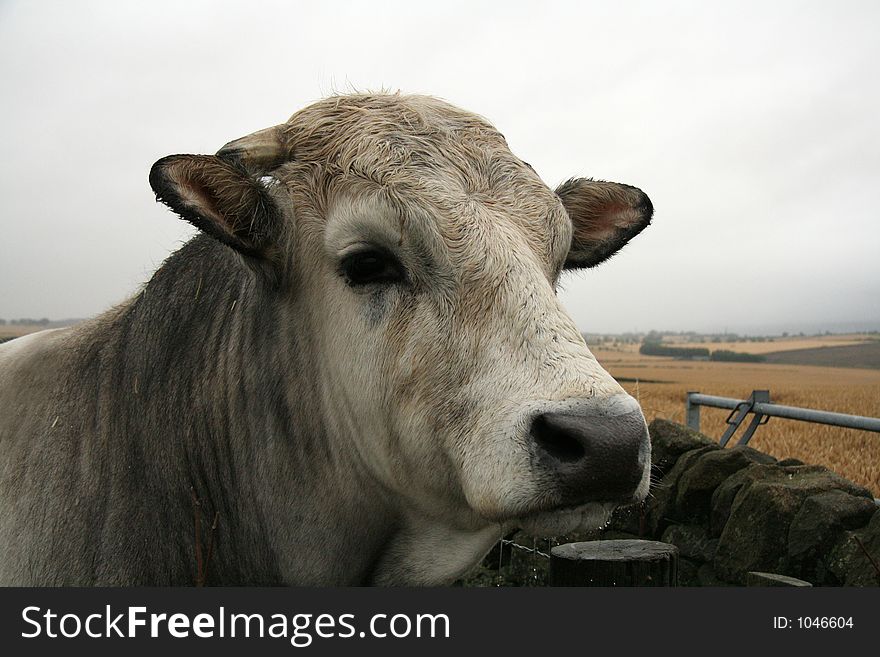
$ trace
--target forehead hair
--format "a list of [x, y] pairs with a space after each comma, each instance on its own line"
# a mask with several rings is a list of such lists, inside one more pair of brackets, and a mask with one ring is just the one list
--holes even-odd
[[465, 192], [480, 192], [530, 172], [529, 168], [511, 153], [502, 134], [484, 118], [428, 96], [389, 94], [369, 95], [334, 96], [320, 101], [294, 114], [283, 127], [283, 135], [294, 161], [327, 167], [334, 173], [352, 173], [367, 177], [380, 184], [417, 183], [420, 176], [437, 175], [456, 179]]
[[428, 96], [389, 94], [364, 94], [332, 97], [317, 102], [294, 114], [281, 129], [291, 157], [290, 170], [309, 171], [310, 177], [318, 173], [318, 191], [324, 204], [335, 192], [359, 187], [361, 191], [381, 191], [393, 198], [414, 201], [421, 206], [433, 207], [439, 216], [463, 218], [472, 215], [475, 204], [509, 217], [528, 231], [534, 240], [546, 243], [536, 250], [546, 252], [562, 223], [567, 223], [567, 218], [557, 197], [528, 165], [511, 153], [502, 134], [484, 118]]

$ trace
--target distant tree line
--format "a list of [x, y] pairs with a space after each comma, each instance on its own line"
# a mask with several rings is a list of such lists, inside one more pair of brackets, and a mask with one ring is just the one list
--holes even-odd
[[762, 362], [767, 359], [764, 355], [739, 352], [728, 350], [714, 350], [710, 356], [710, 360], [716, 361], [737, 362]]
[[651, 342], [646, 339], [642, 344], [639, 351], [642, 355], [659, 356], [667, 356], [681, 359], [710, 358], [710, 352], [707, 348], [685, 347], [672, 347], [664, 345], [659, 342]]
[[677, 359], [688, 360], [696, 359], [729, 362], [761, 362], [766, 360], [765, 356], [727, 350], [719, 350], [711, 351], [707, 348], [687, 347], [673, 347], [662, 344], [662, 335], [652, 331], [645, 337], [639, 350], [641, 355], [673, 357]]
[[[47, 326], [51, 321], [47, 318], [36, 319], [32, 318], [21, 318], [17, 319], [12, 319], [8, 321], [8, 324], [13, 325], [40, 325]], [[3, 319], [0, 319], [0, 325], [7, 325], [7, 320]]]

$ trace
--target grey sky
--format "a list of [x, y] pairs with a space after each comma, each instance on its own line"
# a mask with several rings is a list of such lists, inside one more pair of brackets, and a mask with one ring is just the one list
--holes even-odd
[[609, 263], [566, 280], [563, 298], [583, 330], [607, 332], [654, 328], [745, 331], [880, 328], [880, 38], [880, 2], [434, 2], [110, 2], [4, 2], [0, 3], [0, 138], [0, 317], [77, 317], [95, 314], [130, 295], [193, 230], [155, 202], [146, 177], [152, 162], [172, 152], [212, 153], [226, 141], [284, 120], [304, 104], [335, 91], [388, 88], [434, 95], [486, 116], [505, 134], [512, 149], [554, 186], [570, 176], [584, 175], [638, 185], [655, 202], [655, 224]]

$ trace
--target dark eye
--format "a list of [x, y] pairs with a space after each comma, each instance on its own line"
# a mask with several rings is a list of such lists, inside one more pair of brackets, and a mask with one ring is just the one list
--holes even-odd
[[345, 276], [349, 285], [356, 286], [371, 284], [388, 284], [402, 281], [404, 277], [402, 267], [396, 258], [386, 252], [376, 249], [369, 249], [350, 254], [344, 257], [340, 264], [341, 273]]

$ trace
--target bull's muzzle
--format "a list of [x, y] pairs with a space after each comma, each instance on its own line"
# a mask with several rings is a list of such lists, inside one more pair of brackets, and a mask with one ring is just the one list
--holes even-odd
[[572, 411], [542, 413], [533, 418], [530, 432], [539, 462], [551, 472], [563, 504], [570, 505], [593, 501], [633, 502], [645, 477], [650, 457], [649, 438], [643, 415], [636, 401], [628, 395], [619, 395], [606, 403]]

